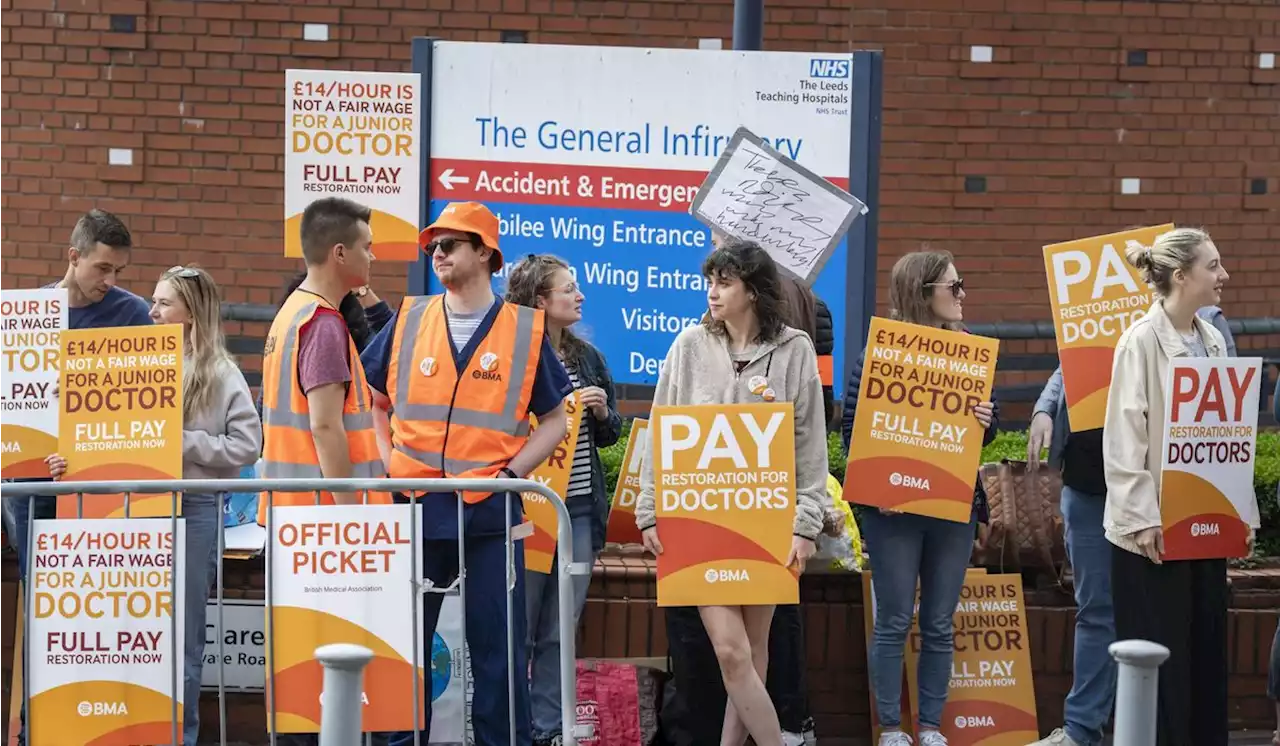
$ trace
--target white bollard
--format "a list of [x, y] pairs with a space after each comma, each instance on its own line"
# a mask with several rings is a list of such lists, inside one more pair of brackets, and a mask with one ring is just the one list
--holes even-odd
[[372, 651], [367, 648], [352, 644], [330, 644], [317, 649], [314, 654], [324, 668], [321, 701], [322, 712], [318, 746], [353, 746], [361, 743], [363, 683], [363, 670], [373, 657]]
[[1118, 663], [1118, 678], [1116, 691], [1113, 742], [1114, 746], [1155, 746], [1157, 738], [1158, 669], [1168, 658], [1171, 652], [1165, 646], [1145, 640], [1121, 640], [1110, 645], [1109, 652]]

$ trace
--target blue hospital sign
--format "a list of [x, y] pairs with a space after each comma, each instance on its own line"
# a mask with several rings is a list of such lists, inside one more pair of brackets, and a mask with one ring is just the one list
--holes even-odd
[[[433, 60], [429, 221], [451, 201], [477, 200], [488, 204], [500, 218], [501, 246], [509, 267], [527, 253], [553, 253], [568, 261], [586, 298], [579, 330], [604, 353], [617, 383], [654, 384], [669, 346], [680, 329], [698, 322], [707, 305], [700, 265], [711, 249], [710, 229], [689, 215], [689, 204], [737, 129], [743, 125], [781, 152], [842, 188], [849, 189], [852, 56], [770, 52], [716, 52], [670, 49], [438, 42]], [[846, 249], [842, 241], [813, 286], [836, 320], [836, 340], [842, 340], [845, 315]], [[843, 351], [837, 344], [835, 370], [843, 370]], [[495, 290], [502, 292], [505, 278], [498, 277]]]

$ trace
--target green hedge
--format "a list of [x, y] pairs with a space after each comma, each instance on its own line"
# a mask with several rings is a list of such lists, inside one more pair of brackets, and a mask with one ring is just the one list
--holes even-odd
[[[1280, 480], [1280, 432], [1264, 432], [1259, 435], [1254, 480], [1254, 485], [1261, 513], [1262, 526], [1258, 536], [1258, 554], [1265, 556], [1280, 556], [1280, 506], [1276, 498], [1277, 484]], [[1026, 456], [1027, 436], [1024, 431], [1002, 431], [982, 452], [983, 463], [997, 462], [1003, 459], [1024, 460]], [[612, 497], [618, 470], [624, 456], [630, 425], [629, 421], [624, 424], [623, 434], [616, 445], [600, 450], [606, 472], [607, 494]], [[829, 472], [843, 483], [845, 467], [845, 457], [838, 433], [831, 433], [828, 439]]]

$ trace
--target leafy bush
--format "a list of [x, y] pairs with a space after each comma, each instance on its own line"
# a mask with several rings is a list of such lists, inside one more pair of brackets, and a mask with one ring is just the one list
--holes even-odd
[[[1263, 432], [1258, 437], [1254, 482], [1255, 493], [1260, 507], [1262, 528], [1258, 533], [1257, 554], [1264, 556], [1280, 556], [1280, 504], [1277, 500], [1277, 485], [1280, 481], [1280, 432]], [[1027, 435], [1025, 431], [1002, 431], [982, 452], [982, 463], [998, 462], [1002, 459], [1026, 460]], [[600, 450], [606, 474], [607, 495], [612, 499], [618, 472], [624, 456], [631, 424], [629, 420], [624, 423], [622, 435], [616, 445]], [[830, 433], [827, 442], [829, 472], [843, 483], [845, 474], [845, 457], [839, 433]]]

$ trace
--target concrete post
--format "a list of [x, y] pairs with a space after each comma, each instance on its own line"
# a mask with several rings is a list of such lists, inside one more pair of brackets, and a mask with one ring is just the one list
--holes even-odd
[[321, 704], [322, 709], [319, 739], [319, 746], [352, 746], [361, 743], [363, 684], [363, 671], [373, 656], [372, 651], [364, 647], [351, 644], [332, 644], [318, 648], [314, 653], [324, 668]]
[[1109, 652], [1118, 663], [1118, 678], [1116, 694], [1113, 742], [1114, 746], [1152, 746], [1156, 745], [1157, 723], [1158, 671], [1161, 664], [1168, 659], [1170, 652], [1167, 647], [1145, 640], [1121, 640], [1110, 645]]

